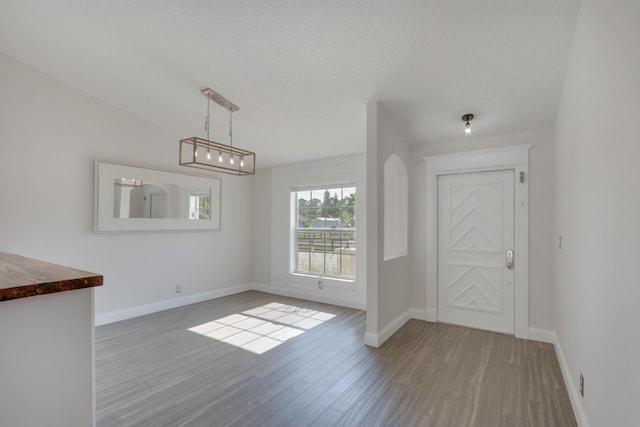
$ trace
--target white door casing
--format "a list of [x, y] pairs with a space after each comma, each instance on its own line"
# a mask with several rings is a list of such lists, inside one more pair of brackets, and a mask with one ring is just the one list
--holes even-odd
[[514, 270], [506, 268], [505, 253], [514, 247], [514, 171], [510, 170], [492, 171], [438, 176], [438, 321], [510, 334], [514, 334]]
[[[425, 320], [434, 322], [438, 321], [437, 259], [437, 204], [438, 176], [459, 173], [467, 173], [510, 169], [514, 169], [515, 217], [515, 244], [516, 262], [514, 287], [515, 297], [515, 336], [519, 338], [529, 338], [528, 302], [529, 298], [528, 261], [529, 246], [528, 237], [528, 152], [532, 144], [521, 145], [425, 157], [426, 187], [425, 201], [426, 207], [426, 301]], [[525, 178], [520, 182], [521, 172]]]

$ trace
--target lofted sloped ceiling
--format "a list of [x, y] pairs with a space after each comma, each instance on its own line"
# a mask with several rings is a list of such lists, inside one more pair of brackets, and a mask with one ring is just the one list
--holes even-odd
[[[176, 137], [201, 136], [206, 102], [199, 90], [209, 86], [241, 107], [234, 117], [234, 143], [258, 153], [259, 167], [365, 151], [366, 140], [365, 109], [367, 101], [381, 101], [412, 144], [426, 144], [460, 137], [462, 113], [475, 112], [474, 135], [485, 136], [553, 126], [580, 0], [346, 0], [304, 1], [298, 0], [174, 1], [4, 0], [0, 2], [0, 52], [43, 71], [109, 103], [157, 125]], [[213, 139], [227, 142], [228, 112], [214, 109]]]

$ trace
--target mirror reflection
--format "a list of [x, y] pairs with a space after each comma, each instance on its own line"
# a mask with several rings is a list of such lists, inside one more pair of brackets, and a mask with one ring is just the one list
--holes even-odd
[[202, 188], [158, 182], [151, 182], [129, 177], [114, 178], [113, 187], [114, 194], [113, 213], [113, 218], [172, 218], [196, 220], [207, 220], [211, 218], [211, 196], [209, 188]]

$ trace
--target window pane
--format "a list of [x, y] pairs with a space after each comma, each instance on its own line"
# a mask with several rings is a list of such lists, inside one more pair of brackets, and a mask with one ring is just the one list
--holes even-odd
[[310, 199], [311, 199], [310, 192], [298, 192], [297, 195], [297, 206], [300, 208], [309, 207]]
[[355, 238], [355, 186], [298, 191], [295, 195], [296, 213], [295, 271], [322, 277], [339, 277], [351, 279], [355, 279], [355, 257], [356, 253]]
[[355, 208], [347, 206], [348, 207], [342, 207], [340, 211], [340, 220], [341, 228], [355, 228]]
[[320, 274], [320, 275], [324, 274], [325, 260], [325, 246], [326, 242], [325, 237], [325, 233], [320, 231], [314, 231], [309, 234], [311, 235], [310, 248], [311, 253], [310, 260], [310, 268], [309, 272], [314, 273]]
[[313, 200], [317, 200], [318, 205], [319, 207], [322, 203], [324, 199], [324, 190], [315, 190], [311, 191], [311, 199]]
[[325, 228], [326, 226], [326, 218], [323, 216], [318, 216], [320, 217], [316, 217], [311, 220], [311, 227], [314, 228]]
[[356, 272], [356, 262], [355, 251], [352, 253], [343, 253], [341, 257], [341, 267], [340, 276], [345, 277], [351, 278], [355, 278]]
[[327, 253], [326, 274], [329, 276], [340, 276], [340, 267], [339, 262], [340, 258], [339, 254], [332, 253], [328, 254]]
[[356, 194], [356, 192], [355, 187], [345, 187], [347, 188], [343, 188], [342, 203], [343, 206], [355, 206]]
[[297, 247], [298, 247], [297, 254], [297, 271], [304, 272], [310, 271], [310, 261], [309, 240], [307, 236], [308, 233], [302, 232], [298, 232]]
[[297, 225], [298, 228], [308, 228], [311, 226], [310, 215], [310, 208], [302, 208], [298, 210]]

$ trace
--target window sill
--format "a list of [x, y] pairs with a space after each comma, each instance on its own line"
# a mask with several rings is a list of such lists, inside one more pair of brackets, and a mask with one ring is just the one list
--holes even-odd
[[338, 278], [330, 276], [313, 275], [295, 272], [291, 272], [290, 275], [298, 277], [303, 277], [315, 280], [324, 280], [337, 282], [350, 283], [352, 284], [356, 282], [356, 279], [352, 279]]

